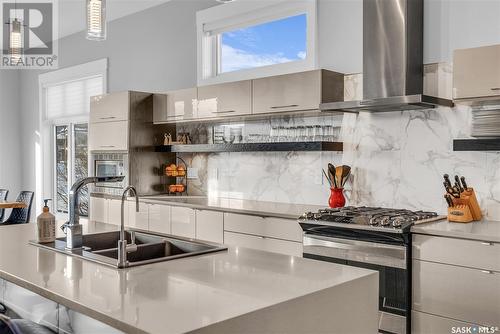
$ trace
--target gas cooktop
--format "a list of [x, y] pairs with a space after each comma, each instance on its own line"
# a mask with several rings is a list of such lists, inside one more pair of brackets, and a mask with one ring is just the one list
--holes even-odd
[[416, 224], [440, 220], [446, 218], [443, 216], [439, 216], [436, 212], [414, 211], [402, 209], [397, 209], [374, 207], [354, 207], [350, 206], [348, 207], [331, 209], [331, 208], [322, 209], [317, 212], [309, 212], [305, 213], [299, 218], [299, 222], [309, 224], [361, 229], [378, 230], [386, 232], [407, 232], [413, 224]]

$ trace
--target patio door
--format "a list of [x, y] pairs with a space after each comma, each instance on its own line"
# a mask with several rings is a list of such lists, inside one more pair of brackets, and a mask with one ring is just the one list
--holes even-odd
[[[55, 193], [53, 198], [55, 198], [54, 211], [60, 215], [64, 215], [68, 213], [69, 191], [72, 185], [77, 181], [88, 176], [88, 123], [67, 123], [65, 124], [58, 124], [54, 126], [55, 151], [54, 176], [55, 183], [54, 187]], [[87, 187], [80, 189], [79, 198], [79, 212], [80, 216], [88, 216], [88, 211], [89, 193]]]

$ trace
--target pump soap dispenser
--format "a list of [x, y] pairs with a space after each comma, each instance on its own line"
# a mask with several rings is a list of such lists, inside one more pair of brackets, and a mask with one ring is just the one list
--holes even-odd
[[51, 199], [45, 199], [44, 202], [43, 212], [37, 218], [38, 242], [43, 243], [47, 243], [54, 242], [56, 237], [55, 226], [55, 216], [49, 212], [48, 202]]

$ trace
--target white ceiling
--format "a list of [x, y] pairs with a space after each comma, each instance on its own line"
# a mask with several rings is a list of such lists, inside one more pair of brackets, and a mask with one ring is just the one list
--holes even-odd
[[[59, 0], [58, 4], [59, 8], [59, 38], [70, 35], [77, 32], [82, 31], [86, 29], [86, 13], [85, 8], [86, 4], [86, 0]], [[106, 4], [107, 22], [111, 21], [167, 2], [172, 0], [107, 0]]]

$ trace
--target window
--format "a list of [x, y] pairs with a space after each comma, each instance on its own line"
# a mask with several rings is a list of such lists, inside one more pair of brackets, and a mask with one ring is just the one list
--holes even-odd
[[[88, 151], [88, 120], [90, 105], [90, 96], [105, 94], [107, 60], [102, 60], [40, 75], [40, 92], [42, 123], [42, 142], [51, 147], [50, 152], [46, 151], [41, 154], [41, 161], [37, 161], [37, 165], [45, 167], [41, 173], [37, 171], [37, 179], [42, 178], [42, 189], [36, 189], [44, 194], [43, 198], [54, 198], [53, 209], [60, 217], [68, 214], [69, 191], [73, 183], [89, 175], [88, 164], [89, 160]], [[78, 212], [82, 216], [87, 216], [89, 196], [87, 188], [81, 190]]]
[[[68, 199], [69, 188], [77, 181], [88, 176], [88, 147], [87, 143], [88, 127], [87, 123], [76, 124], [70, 123], [71, 124], [59, 125], [54, 126], [55, 134], [55, 164], [54, 168], [55, 180], [55, 203], [54, 207], [57, 213], [68, 213]], [[83, 187], [80, 193], [79, 214], [82, 216], [88, 216], [88, 205], [89, 195], [87, 187]]]
[[221, 42], [220, 47], [219, 73], [223, 73], [296, 61], [305, 59], [307, 55], [307, 38], [306, 34], [307, 28], [307, 18], [306, 14], [299, 15], [244, 28], [221, 33], [220, 38]]
[[316, 68], [316, 0], [288, 1], [283, 1], [255, 2], [247, 1], [237, 2], [216, 6], [197, 13], [198, 37], [198, 84], [200, 85], [247, 79], [310, 70]]

